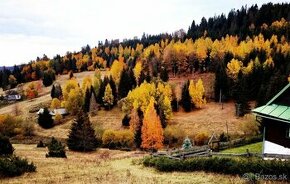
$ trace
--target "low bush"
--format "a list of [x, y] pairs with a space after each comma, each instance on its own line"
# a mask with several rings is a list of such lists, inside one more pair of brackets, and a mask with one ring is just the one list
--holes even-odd
[[62, 123], [63, 119], [63, 116], [61, 114], [57, 113], [56, 114], [54, 117], [54, 125], [58, 125]]
[[21, 133], [21, 125], [23, 121], [20, 117], [15, 117], [11, 115], [0, 115], [0, 134], [1, 134], [8, 137], [12, 137], [16, 135]]
[[51, 141], [47, 146], [49, 151], [47, 155], [46, 153], [46, 157], [55, 157], [66, 158], [65, 147], [66, 146], [63, 146], [61, 142], [56, 140], [53, 136], [51, 140]]
[[40, 140], [37, 145], [37, 148], [43, 148], [47, 146], [43, 143], [44, 142]]
[[26, 172], [34, 172], [36, 171], [36, 167], [33, 163], [29, 163], [26, 159], [21, 159], [21, 158], [14, 155], [10, 157], [0, 157], [0, 178], [3, 177], [9, 177], [18, 176]]
[[3, 156], [12, 155], [14, 151], [14, 149], [12, 145], [9, 140], [9, 138], [4, 136], [0, 135], [0, 156]]
[[178, 126], [170, 125], [169, 125], [165, 128], [164, 133], [164, 144], [171, 146], [181, 145], [185, 137], [185, 134], [183, 130], [181, 130]]
[[103, 146], [109, 148], [113, 149], [116, 148], [132, 148], [134, 145], [134, 134], [129, 130], [122, 130], [118, 131], [112, 130], [106, 130], [103, 134], [102, 138]]
[[31, 120], [28, 119], [22, 123], [22, 132], [24, 136], [32, 136], [36, 133], [35, 132], [34, 122]]
[[[152, 157], [148, 156], [143, 159], [143, 165], [149, 167], [153, 167], [160, 171], [168, 172], [177, 171], [187, 172], [198, 171], [202, 171], [218, 173], [223, 174], [237, 175], [242, 176], [247, 173], [258, 173], [261, 175], [273, 175], [280, 176], [282, 175], [289, 176], [290, 172], [290, 161], [272, 160], [265, 160], [258, 158], [232, 158], [210, 157], [208, 158], [204, 157], [194, 158], [183, 160], [174, 160], [164, 157]], [[290, 178], [285, 178], [289, 181], [290, 181]]]
[[199, 146], [207, 144], [209, 139], [209, 134], [206, 132], [201, 132], [197, 133], [194, 137], [194, 141], [195, 145], [198, 145]]

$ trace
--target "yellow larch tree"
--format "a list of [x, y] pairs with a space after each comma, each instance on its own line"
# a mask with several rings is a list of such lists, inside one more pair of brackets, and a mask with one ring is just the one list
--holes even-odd
[[103, 99], [104, 105], [110, 109], [113, 104], [114, 100], [114, 95], [113, 97], [112, 90], [110, 84], [106, 84], [108, 85], [106, 86]]
[[243, 64], [242, 62], [236, 59], [232, 59], [227, 65], [227, 71], [229, 75], [230, 76], [235, 79], [236, 79], [237, 76], [239, 72], [242, 68]]
[[50, 108], [52, 109], [56, 109], [61, 107], [61, 103], [59, 99], [57, 98], [53, 98], [53, 100], [52, 100]]
[[124, 67], [124, 63], [121, 61], [115, 60], [112, 65], [110, 70], [111, 76], [112, 74], [113, 79], [117, 86], [118, 86], [120, 79], [121, 74]]
[[193, 80], [190, 80], [189, 91], [190, 97], [191, 95], [192, 102], [195, 106], [197, 108], [201, 108], [206, 104], [205, 93], [205, 92], [202, 80], [200, 78], [196, 84], [194, 84]]
[[137, 84], [139, 85], [139, 80], [142, 69], [142, 62], [141, 61], [137, 61], [137, 62], [133, 70], [135, 78]]
[[153, 97], [151, 97], [150, 102], [148, 106], [144, 115], [142, 130], [142, 142], [141, 147], [145, 149], [152, 150], [157, 150], [162, 148], [163, 146], [163, 141], [164, 139], [163, 134], [163, 130], [161, 125], [160, 118], [157, 116], [156, 111], [154, 107], [154, 101], [155, 101]]

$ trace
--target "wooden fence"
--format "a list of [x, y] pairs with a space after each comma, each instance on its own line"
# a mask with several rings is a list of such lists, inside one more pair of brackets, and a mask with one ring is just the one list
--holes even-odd
[[153, 153], [152, 155], [155, 157], [163, 156], [166, 157], [173, 159], [179, 159], [177, 160], [183, 159], [197, 157], [209, 157], [213, 156], [226, 157], [255, 157], [267, 159], [290, 159], [290, 155], [276, 154], [267, 154], [253, 153], [249, 152], [234, 154], [236, 153], [228, 153], [212, 152], [212, 150], [208, 148], [201, 148], [199, 149], [179, 150], [172, 151], [162, 152]]

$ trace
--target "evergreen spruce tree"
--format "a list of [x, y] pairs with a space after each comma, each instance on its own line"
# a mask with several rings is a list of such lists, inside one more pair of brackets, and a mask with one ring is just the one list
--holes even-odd
[[100, 87], [99, 92], [97, 96], [97, 102], [102, 105], [103, 105], [103, 98], [106, 86], [108, 83], [108, 78], [105, 76], [103, 80], [100, 81]]
[[96, 149], [99, 145], [100, 141], [96, 138], [94, 129], [92, 127], [91, 123], [87, 114], [82, 111], [79, 111], [73, 124], [72, 124], [70, 132], [68, 136], [67, 143], [69, 149], [75, 151], [79, 151], [83, 152], [92, 151]]
[[186, 112], [190, 112], [191, 110], [191, 97], [189, 93], [189, 79], [183, 86], [182, 91], [181, 104], [183, 108], [185, 111]]
[[90, 106], [90, 102], [92, 91], [91, 93], [91, 88], [87, 88], [85, 94], [84, 108], [84, 112], [87, 112], [88, 114]]
[[133, 90], [136, 86], [137, 85], [136, 82], [133, 70], [130, 68], [128, 71], [128, 75], [130, 79], [130, 84], [132, 87]]
[[139, 121], [138, 127], [136, 127], [136, 130], [134, 136], [134, 141], [137, 148], [140, 148], [142, 143], [142, 129], [144, 116], [143, 112], [139, 109], [138, 108], [137, 112], [139, 119], [140, 123]]
[[48, 149], [49, 152], [46, 155], [46, 157], [57, 157], [66, 158], [65, 147], [66, 146], [63, 146], [61, 142], [56, 140], [54, 137], [52, 137], [51, 142], [47, 145]]
[[114, 97], [113, 104], [115, 105], [117, 102], [117, 91], [116, 84], [112, 76], [110, 76], [109, 83], [112, 90], [112, 93]]
[[2, 136], [0, 133], [0, 156], [5, 156], [12, 155], [14, 151], [14, 149], [8, 137]]
[[53, 84], [51, 91], [51, 96], [52, 100], [54, 98], [56, 98], [55, 93], [55, 86]]
[[162, 67], [160, 73], [160, 79], [165, 82], [167, 82], [169, 79], [168, 72], [166, 68], [164, 67]]
[[53, 82], [55, 78], [53, 77], [54, 75], [53, 73], [52, 75], [50, 71], [50, 73], [46, 71], [45, 73], [44, 71], [43, 78], [43, 84], [45, 87], [50, 86]]
[[127, 96], [128, 92], [132, 89], [132, 86], [128, 72], [125, 70], [123, 70], [121, 74], [118, 90], [118, 96], [119, 100]]
[[238, 78], [236, 83], [234, 87], [233, 97], [234, 97], [236, 103], [237, 113], [238, 116], [242, 116], [247, 113], [249, 112], [249, 107], [248, 98], [249, 100], [248, 94], [248, 90], [249, 90], [247, 85], [246, 76], [243, 76], [242, 72], [240, 71], [238, 75]]
[[176, 97], [175, 96], [171, 102], [172, 111], [177, 112], [178, 112], [178, 101]]
[[128, 127], [130, 125], [129, 121], [130, 123], [130, 118], [127, 114], [123, 117], [122, 122], [122, 126]]
[[52, 116], [47, 108], [44, 108], [43, 113], [39, 113], [38, 118], [38, 124], [43, 128], [48, 129], [53, 127], [54, 121], [52, 118]]
[[192, 148], [192, 144], [189, 138], [187, 137], [186, 137], [183, 142], [182, 148], [185, 150], [187, 150], [191, 148]]
[[138, 84], [140, 85], [146, 80], [146, 76], [143, 71], [143, 69], [140, 74]]
[[149, 83], [150, 83], [152, 78], [151, 79], [150, 72], [147, 72], [145, 78], [146, 82]]
[[91, 87], [91, 95], [90, 99], [89, 112], [94, 113], [96, 113], [97, 109], [98, 111], [97, 96], [93, 87], [92, 85]]
[[215, 100], [217, 103], [220, 99], [220, 95], [221, 95], [227, 98], [229, 93], [228, 81], [226, 72], [225, 68], [226, 67], [222, 65], [224, 64], [220, 64], [217, 69], [215, 73], [215, 85], [214, 83]]
[[72, 79], [74, 77], [72, 69], [69, 73], [69, 79]]

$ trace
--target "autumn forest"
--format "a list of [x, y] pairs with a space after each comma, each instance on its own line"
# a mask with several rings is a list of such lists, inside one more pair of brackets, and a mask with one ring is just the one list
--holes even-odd
[[[223, 14], [208, 18], [202, 18], [198, 25], [193, 19], [187, 30], [181, 29], [172, 33], [163, 33], [156, 35], [143, 34], [141, 38], [129, 39], [122, 42], [115, 40], [99, 41], [95, 46], [85, 45], [78, 51], [69, 51], [64, 55], [57, 55], [51, 58], [45, 55], [36, 58], [28, 63], [0, 69], [0, 88], [4, 89], [0, 97], [0, 108], [8, 108], [10, 104], [15, 115], [0, 113], [0, 144], [10, 138], [16, 143], [31, 139], [33, 143], [38, 142], [37, 147], [46, 144], [49, 151], [45, 157], [61, 157], [69, 159], [74, 152], [87, 152], [94, 151], [98, 148], [106, 148], [114, 150], [114, 154], [120, 154], [115, 150], [140, 150], [146, 152], [141, 154], [154, 153], [161, 150], [183, 146], [181, 150], [190, 149], [197, 145], [199, 150], [209, 144], [208, 141], [214, 139], [213, 129], [217, 128], [217, 139], [222, 142], [228, 142], [232, 139], [243, 139], [243, 144], [261, 142], [261, 127], [250, 114], [251, 109], [265, 104], [286, 85], [290, 82], [290, 3], [277, 4], [269, 3], [261, 6], [254, 5], [231, 10], [227, 15]], [[233, 122], [226, 122], [226, 128], [222, 125], [210, 125], [205, 123], [219, 121], [211, 117], [224, 102], [226, 109], [231, 109]], [[11, 105], [7, 96], [21, 94], [21, 100], [38, 105], [33, 109], [28, 105], [30, 115], [18, 113], [18, 107]], [[107, 122], [110, 116], [116, 117], [117, 125]], [[105, 160], [110, 154], [105, 152], [97, 159]], [[184, 124], [195, 119], [203, 124]], [[205, 119], [199, 119], [198, 114], [207, 113]], [[30, 124], [25, 124], [26, 121], [36, 122], [37, 128]], [[31, 163], [29, 172], [35, 171], [36, 167]], [[66, 155], [66, 145], [71, 152]], [[0, 170], [0, 177], [6, 174]], [[42, 102], [36, 103], [39, 98]]]

